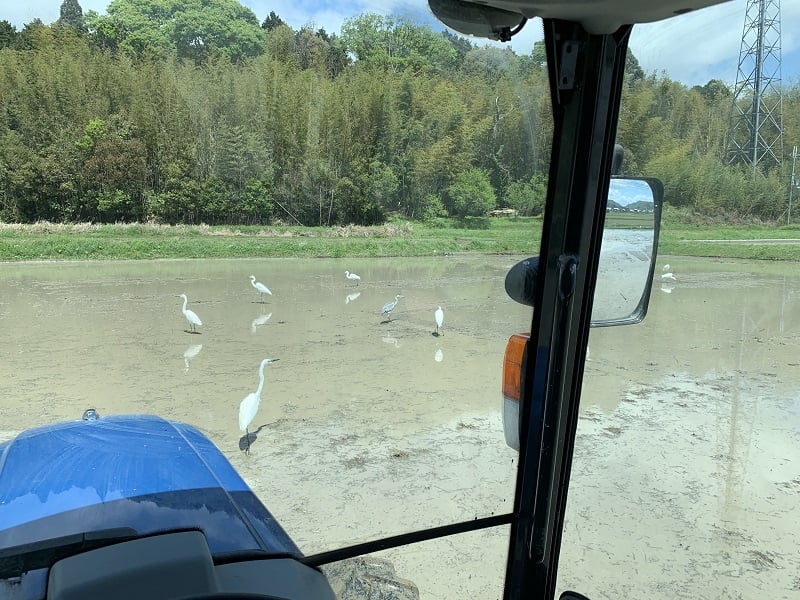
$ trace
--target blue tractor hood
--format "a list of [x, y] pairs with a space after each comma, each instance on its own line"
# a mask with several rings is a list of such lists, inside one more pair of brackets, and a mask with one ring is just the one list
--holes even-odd
[[39, 546], [57, 538], [113, 530], [126, 530], [136, 537], [177, 530], [199, 529], [205, 534], [212, 556], [243, 552], [300, 555], [298, 548], [212, 442], [192, 426], [152, 416], [114, 416], [55, 424], [25, 431], [11, 441], [0, 444], [0, 552], [6, 553], [16, 547]]

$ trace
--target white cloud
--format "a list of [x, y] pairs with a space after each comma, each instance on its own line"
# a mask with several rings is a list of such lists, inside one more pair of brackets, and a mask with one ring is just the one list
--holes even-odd
[[[720, 79], [731, 84], [735, 83], [747, 4], [747, 0], [735, 0], [661, 22], [634, 26], [630, 46], [642, 67], [647, 73], [665, 71], [670, 77], [687, 85], [703, 85], [711, 79]], [[798, 35], [792, 25], [800, 21], [800, 0], [784, 0], [781, 7], [783, 70], [784, 79], [796, 77], [799, 71], [794, 51], [798, 49]]]

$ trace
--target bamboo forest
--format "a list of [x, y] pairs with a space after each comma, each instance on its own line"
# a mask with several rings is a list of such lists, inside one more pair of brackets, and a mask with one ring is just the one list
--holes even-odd
[[[462, 219], [509, 207], [521, 215], [539, 215], [544, 205], [551, 139], [550, 95], [543, 44], [537, 42], [529, 54], [478, 42], [406, 18], [364, 13], [347, 20], [336, 35], [311, 25], [295, 30], [274, 13], [260, 17], [235, 0], [136, 0], [111, 0], [106, 13], [83, 12], [77, 0], [64, 0], [59, 20], [49, 25], [35, 19], [20, 30], [0, 20], [0, 222], [131, 222], [233, 224], [372, 225], [395, 215], [416, 221], [446, 216]], [[625, 148], [624, 175], [658, 177], [665, 183], [665, 203], [682, 214], [724, 223], [785, 222], [789, 192], [787, 166], [760, 173], [724, 162], [724, 148], [733, 94], [731, 86], [717, 79], [693, 88], [671, 79], [668, 73], [646, 73], [629, 52], [617, 141]], [[784, 139], [800, 140], [800, 88], [796, 81], [783, 89]]]

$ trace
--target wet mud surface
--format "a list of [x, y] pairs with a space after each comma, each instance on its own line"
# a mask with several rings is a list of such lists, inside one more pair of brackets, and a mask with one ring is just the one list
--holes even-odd
[[[210, 436], [306, 553], [316, 553], [382, 536], [512, 511], [517, 454], [505, 446], [500, 411], [501, 360], [507, 336], [528, 329], [530, 310], [507, 299], [502, 278], [515, 260], [509, 257], [444, 257], [436, 259], [181, 261], [0, 265], [0, 329], [3, 333], [0, 367], [0, 440], [26, 428], [78, 417], [91, 406], [102, 414], [151, 413], [191, 423]], [[760, 590], [774, 589], [774, 597], [800, 597], [797, 507], [800, 493], [800, 269], [791, 265], [670, 259], [674, 280], [656, 278], [649, 315], [640, 326], [592, 330], [560, 571], [560, 587], [576, 589], [593, 599], [626, 597], [761, 598]], [[501, 598], [507, 547], [506, 526], [380, 553], [427, 598]], [[249, 429], [251, 449], [238, 425], [239, 402], [258, 387], [258, 365], [263, 358], [281, 359], [266, 367], [262, 401]], [[181, 311], [181, 292], [204, 323], [191, 335]], [[274, 293], [263, 300], [248, 280], [251, 273]], [[435, 336], [434, 309], [444, 307], [443, 335]], [[388, 318], [380, 309], [398, 294], [403, 295]], [[362, 276], [358, 285], [344, 276], [345, 269]]]

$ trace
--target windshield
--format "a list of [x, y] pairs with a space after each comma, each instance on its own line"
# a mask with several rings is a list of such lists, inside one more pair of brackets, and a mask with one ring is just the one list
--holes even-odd
[[[559, 569], [559, 590], [577, 590], [593, 600], [626, 597], [670, 598], [687, 597], [727, 598], [796, 597], [800, 589], [796, 540], [800, 532], [796, 515], [800, 453], [796, 424], [800, 415], [800, 381], [797, 362], [800, 298], [800, 272], [797, 265], [797, 226], [789, 213], [791, 161], [778, 166], [766, 159], [757, 165], [723, 164], [738, 109], [752, 110], [753, 96], [741, 79], [743, 91], [734, 105], [738, 43], [727, 49], [720, 67], [710, 58], [685, 64], [681, 56], [659, 57], [659, 48], [689, 44], [702, 54], [715, 52], [703, 42], [710, 21], [735, 25], [738, 37], [746, 15], [742, 2], [713, 8], [708, 13], [676, 18], [667, 25], [636, 25], [630, 45], [642, 64], [629, 57], [617, 141], [627, 149], [623, 174], [658, 176], [666, 186], [659, 256], [647, 318], [638, 326], [591, 329]], [[784, 53], [783, 139], [797, 139], [796, 62], [791, 52]], [[765, 59], [762, 83], [775, 75], [775, 53]], [[744, 44], [740, 60], [748, 70], [757, 65]], [[774, 87], [764, 95], [764, 102], [777, 107]], [[766, 142], [775, 132], [765, 127], [760, 134]]]
[[[3, 259], [46, 259], [4, 263], [0, 269], [3, 359], [0, 363], [2, 440], [34, 427], [80, 418], [91, 407], [102, 421], [114, 415], [149, 414], [192, 425], [214, 443], [304, 555], [433, 527], [507, 514], [512, 510], [518, 454], [505, 444], [498, 393], [505, 342], [509, 333], [529, 328], [530, 309], [511, 300], [503, 290], [504, 275], [520, 258], [537, 253], [548, 160], [550, 123], [545, 67], [531, 58], [531, 42], [510, 49], [441, 31], [424, 2], [321, 14], [298, 14], [295, 7], [271, 12], [244, 2], [242, 17], [225, 42], [207, 37], [184, 46], [156, 36], [156, 14], [134, 36], [113, 29], [150, 4], [116, 0], [106, 6], [82, 1], [84, 29], [40, 15], [44, 23], [17, 24], [16, 40], [0, 51], [3, 187]], [[508, 541], [507, 525], [382, 554], [425, 594], [450, 595], [441, 570], [471, 568], [476, 576], [459, 584], [460, 595], [484, 596], [502, 589]], [[211, 28], [218, 13], [185, 3], [169, 24], [197, 18]], [[119, 486], [85, 500], [89, 506], [131, 493], [118, 471]], [[149, 486], [139, 491], [147, 508], [159, 490]], [[114, 466], [88, 457], [89, 473]], [[214, 533], [211, 550], [231, 551]], [[165, 526], [151, 518], [140, 534]], [[36, 510], [53, 500], [41, 491]], [[36, 532], [55, 535], [51, 520]], [[78, 517], [62, 536], [87, 523]], [[220, 15], [237, 2], [218, 1]], [[120, 459], [117, 469], [135, 472]]]
[[[181, 527], [203, 527], [213, 554], [255, 550], [311, 556], [378, 539], [479, 520], [483, 528], [371, 553], [369, 559], [422, 598], [490, 598], [502, 596], [520, 454], [508, 445], [500, 389], [508, 336], [531, 331], [532, 308], [509, 298], [503, 279], [521, 260], [539, 254], [553, 130], [541, 21], [531, 20], [507, 45], [464, 37], [442, 28], [422, 1], [325, 8], [230, 0], [187, 2], [64, 0], [58, 8], [0, 9], [0, 299], [0, 451], [10, 462], [19, 433], [58, 422], [143, 414], [189, 425], [155, 471], [146, 471], [130, 454], [154, 452], [146, 430], [131, 441], [101, 437], [105, 460], [75, 452], [63, 432], [48, 471], [61, 474], [62, 495], [48, 493], [49, 480], [25, 481], [25, 467], [0, 470], [0, 513], [26, 507], [45, 521], [14, 532], [0, 516], [0, 547], [27, 544], [85, 529], [123, 527], [126, 516], [87, 519], [91, 508], [135, 497], [134, 536]], [[799, 485], [796, 424], [800, 411], [796, 368], [798, 279], [795, 262], [763, 263], [755, 258], [798, 259], [795, 248], [776, 241], [747, 253], [727, 238], [796, 238], [796, 229], [755, 228], [787, 217], [782, 171], [746, 184], [738, 172], [714, 180], [733, 87], [717, 79], [698, 85], [636, 61], [648, 28], [630, 53], [617, 141], [626, 149], [621, 176], [660, 178], [665, 184], [664, 224], [648, 316], [640, 325], [591, 330], [558, 586], [599, 598], [635, 593], [670, 599], [714, 580], [711, 596], [761, 597], [756, 591], [778, 581], [785, 596], [798, 591], [798, 562], [791, 545], [799, 532], [790, 513]], [[647, 278], [652, 244], [653, 198], [648, 210], [608, 203], [609, 220], [626, 222], [613, 240], [620, 256], [628, 256], [627, 241], [638, 239], [637, 273]], [[639, 306], [622, 267], [603, 273], [603, 289]], [[232, 473], [196, 438], [195, 429], [231, 463]], [[113, 482], [102, 494], [84, 494], [97, 475]], [[37, 489], [12, 496], [11, 475]], [[652, 24], [653, 38], [681, 29]], [[53, 524], [69, 509], [72, 519], [63, 531]], [[197, 489], [176, 475], [198, 472]], [[249, 487], [268, 513], [242, 495]], [[184, 503], [192, 516], [171, 516]]]

